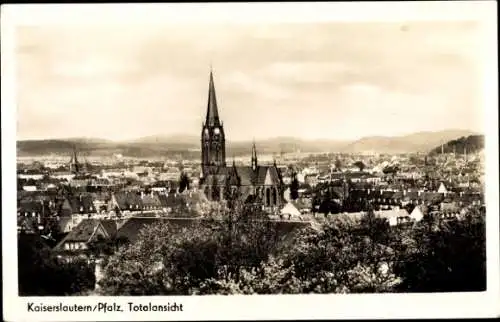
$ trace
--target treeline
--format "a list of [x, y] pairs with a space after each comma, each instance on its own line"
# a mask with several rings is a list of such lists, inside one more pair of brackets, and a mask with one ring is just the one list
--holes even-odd
[[357, 222], [345, 216], [336, 216], [320, 228], [296, 228], [285, 233], [271, 222], [251, 219], [232, 213], [223, 220], [202, 222], [197, 226], [182, 230], [176, 230], [167, 224], [145, 228], [137, 242], [121, 249], [111, 257], [104, 271], [104, 278], [99, 282], [102, 295], [187, 295], [220, 294], [267, 294], [421, 292], [481, 291], [486, 287], [484, 215], [478, 212], [470, 212], [464, 220], [447, 222], [434, 221], [429, 218], [413, 226], [404, 228], [391, 228], [386, 221], [375, 216], [371, 212]]
[[443, 145], [443, 147], [439, 146], [431, 150], [430, 155], [434, 155], [439, 154], [442, 152], [447, 153], [451, 153], [464, 154], [465, 149], [469, 153], [474, 153], [484, 149], [484, 135], [473, 135], [466, 137], [462, 137], [458, 139], [450, 141]]
[[[369, 212], [362, 219], [354, 220], [344, 215], [336, 215], [322, 225], [309, 226], [291, 225], [270, 221], [256, 208], [240, 206], [237, 210], [226, 211], [206, 220], [197, 221], [188, 227], [175, 226], [167, 222], [144, 227], [135, 242], [103, 241], [90, 245], [92, 256], [105, 255], [104, 276], [99, 282], [101, 295], [171, 295], [347, 293], [484, 291], [486, 287], [485, 214], [472, 209], [462, 220], [438, 221], [428, 217], [416, 224], [404, 227], [390, 227], [386, 221]], [[78, 295], [92, 290], [94, 285], [93, 265], [84, 260], [64, 264], [39, 243], [24, 242], [19, 245], [19, 295]]]

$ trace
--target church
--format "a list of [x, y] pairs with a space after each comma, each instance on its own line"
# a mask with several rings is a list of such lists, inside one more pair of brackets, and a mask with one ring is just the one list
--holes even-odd
[[255, 142], [252, 147], [250, 166], [236, 166], [234, 161], [228, 166], [226, 162], [225, 135], [223, 123], [219, 116], [212, 70], [210, 74], [206, 119], [202, 126], [201, 139], [201, 165], [200, 188], [209, 200], [216, 201], [221, 201], [225, 199], [228, 191], [237, 191], [244, 202], [251, 202], [260, 201], [265, 209], [273, 210], [284, 204], [283, 195], [284, 188], [281, 174], [275, 162], [271, 165], [259, 164]]

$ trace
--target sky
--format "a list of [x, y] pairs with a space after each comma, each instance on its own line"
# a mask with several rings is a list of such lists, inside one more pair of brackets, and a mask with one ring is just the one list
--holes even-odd
[[145, 136], [178, 134], [199, 135], [206, 110], [210, 65], [213, 69], [219, 110], [225, 127], [226, 139], [243, 140], [285, 136], [313, 139], [323, 138], [343, 140], [371, 136], [392, 136], [421, 131], [437, 131], [445, 129], [483, 130], [481, 95], [481, 28], [474, 21], [444, 21], [440, 22], [371, 22], [272, 23], [248, 24], [180, 23], [77, 25], [46, 25], [18, 27], [16, 31], [17, 123], [17, 139], [95, 137], [116, 140], [126, 140]]

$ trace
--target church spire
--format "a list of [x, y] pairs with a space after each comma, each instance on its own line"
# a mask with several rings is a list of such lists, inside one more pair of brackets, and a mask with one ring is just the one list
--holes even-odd
[[77, 151], [75, 143], [73, 146], [73, 154], [71, 160], [72, 162], [71, 167], [73, 172], [78, 173], [80, 169], [79, 170], [79, 165], [77, 157]]
[[255, 141], [253, 141], [252, 151], [251, 164], [253, 170], [255, 171], [257, 168], [257, 153], [256, 148]]
[[208, 95], [208, 99], [206, 119], [206, 125], [209, 126], [220, 126], [220, 122], [218, 112], [216, 96], [215, 87], [213, 78], [213, 74], [212, 67], [210, 67], [209, 91]]

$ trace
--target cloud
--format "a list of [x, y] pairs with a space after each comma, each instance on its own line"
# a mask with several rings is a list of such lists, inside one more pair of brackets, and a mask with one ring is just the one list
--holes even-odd
[[[150, 135], [162, 133], [197, 133], [206, 108], [209, 64], [213, 62], [220, 112], [232, 138], [246, 138], [254, 136], [301, 135], [311, 137], [354, 137], [367, 134], [380, 134], [421, 129], [440, 129], [450, 127], [478, 127], [478, 92], [481, 87], [478, 77], [482, 64], [479, 58], [480, 31], [474, 23], [450, 22], [413, 22], [402, 29], [399, 23], [349, 23], [238, 25], [126, 25], [73, 27], [69, 26], [20, 28], [18, 35], [18, 69], [19, 89], [18, 100], [19, 136], [43, 136], [48, 133], [61, 136], [76, 135], [113, 137]], [[53, 126], [55, 119], [65, 121], [57, 126]]]
[[108, 77], [118, 76], [125, 73], [137, 71], [137, 66], [130, 64], [126, 64], [110, 57], [86, 57], [86, 58], [79, 60], [64, 61], [53, 66], [52, 71], [55, 77], [72, 78], [85, 78]]

